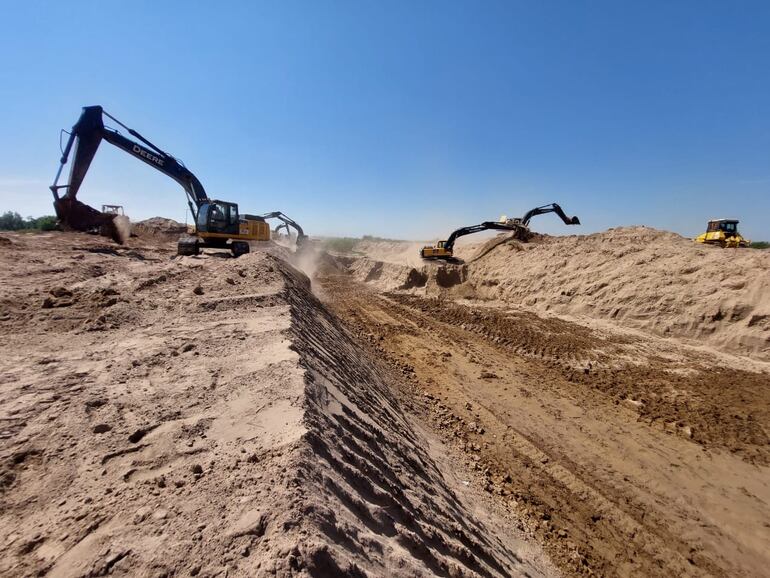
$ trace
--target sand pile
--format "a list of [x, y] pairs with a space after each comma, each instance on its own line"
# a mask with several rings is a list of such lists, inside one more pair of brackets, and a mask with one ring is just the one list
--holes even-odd
[[222, 255], [174, 258], [173, 247], [107, 246], [91, 236], [58, 233], [13, 237], [13, 244], [0, 250], [4, 270], [0, 344], [7, 353], [0, 361], [0, 541], [4, 549], [0, 570], [2, 575], [293, 576], [474, 576], [543, 575], [550, 566], [536, 562], [539, 550], [512, 537], [500, 519], [478, 520], [478, 508], [453, 474], [440, 469], [433, 442], [412, 426], [392, 394], [385, 373], [311, 294], [308, 279], [277, 256], [257, 250], [236, 260]]
[[187, 232], [187, 225], [174, 221], [174, 220], [161, 217], [154, 217], [152, 218], [137, 222], [132, 224], [132, 232], [139, 237], [147, 238], [147, 237], [159, 240], [177, 240], [179, 236]]
[[722, 348], [752, 354], [765, 359], [770, 358], [770, 250], [724, 249], [696, 244], [678, 235], [644, 227], [628, 227], [586, 236], [546, 237], [540, 242], [521, 244], [511, 240], [469, 263], [469, 278], [479, 296], [523, 305], [536, 310], [606, 319], [661, 335], [699, 339]]
[[412, 267], [421, 267], [423, 263], [419, 255], [420, 248], [427, 243], [408, 241], [377, 241], [364, 239], [356, 244], [354, 248], [354, 252], [368, 257], [373, 260], [394, 264], [411, 266]]
[[753, 355], [760, 359], [770, 359], [770, 250], [729, 249], [700, 245], [678, 235], [645, 227], [626, 227], [586, 236], [579, 235], [562, 237], [537, 236], [527, 243], [519, 242], [504, 234], [481, 240], [464, 240], [456, 246], [455, 254], [461, 261], [456, 264], [421, 260], [417, 254], [418, 243], [376, 242], [359, 243], [355, 250], [366, 254], [345, 256], [341, 261], [356, 280], [368, 282], [381, 291], [406, 290], [428, 295], [451, 294], [456, 297], [485, 299], [513, 304], [537, 311], [605, 319], [629, 327], [646, 330], [658, 335], [695, 339], [727, 350]]

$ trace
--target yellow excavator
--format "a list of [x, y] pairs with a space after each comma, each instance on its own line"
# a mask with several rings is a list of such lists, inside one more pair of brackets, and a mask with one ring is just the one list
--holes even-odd
[[732, 219], [716, 219], [708, 221], [707, 231], [696, 238], [695, 241], [699, 243], [718, 245], [725, 248], [747, 247], [752, 243], [740, 235], [737, 226], [740, 220]]
[[533, 216], [552, 212], [557, 214], [566, 225], [580, 225], [578, 216], [568, 217], [557, 203], [548, 204], [530, 210], [521, 218], [508, 218], [504, 216], [498, 221], [489, 221], [470, 226], [462, 227], [452, 232], [446, 240], [439, 241], [433, 246], [425, 246], [420, 249], [421, 258], [430, 260], [441, 259], [450, 261], [454, 259], [453, 252], [454, 243], [459, 237], [487, 230], [513, 231], [515, 238], [525, 241], [532, 236], [529, 226], [529, 221]]
[[[306, 237], [299, 225], [281, 212], [277, 211], [260, 216], [240, 213], [236, 203], [209, 198], [201, 182], [179, 159], [159, 148], [136, 131], [128, 127], [98, 106], [83, 107], [81, 116], [69, 135], [51, 191], [54, 197], [54, 205], [59, 222], [64, 228], [85, 231], [99, 231], [121, 243], [126, 240], [126, 232], [115, 224], [125, 217], [116, 212], [107, 210], [99, 211], [77, 200], [76, 196], [100, 143], [104, 140], [156, 169], [179, 183], [187, 194], [189, 207], [195, 221], [189, 235], [184, 235], [178, 242], [178, 255], [197, 255], [201, 248], [229, 249], [236, 258], [250, 251], [249, 241], [268, 241], [272, 238], [268, 219], [278, 219], [282, 223], [277, 227], [295, 228], [297, 232], [296, 245], [300, 246]], [[71, 152], [74, 156], [67, 184], [57, 184]], [[115, 129], [105, 127], [105, 117], [124, 129], [139, 142], [129, 139]]]

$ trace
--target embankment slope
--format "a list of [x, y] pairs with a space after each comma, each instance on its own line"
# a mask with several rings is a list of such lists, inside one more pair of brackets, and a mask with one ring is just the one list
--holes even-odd
[[175, 257], [172, 244], [152, 245], [142, 238], [120, 248], [85, 235], [55, 233], [36, 235], [10, 235], [0, 250], [4, 270], [0, 345], [6, 353], [0, 361], [0, 541], [4, 546], [0, 574], [11, 576], [49, 574], [59, 576], [103, 575], [292, 576], [469, 576], [548, 575], [554, 573], [537, 549], [508, 534], [503, 523], [481, 521], [471, 513], [477, 506], [461, 498], [428, 449], [432, 445], [410, 422], [391, 393], [387, 377], [312, 294], [307, 278], [278, 256], [258, 250], [237, 260], [223, 256]]
[[678, 235], [644, 227], [626, 227], [586, 236], [546, 237], [539, 242], [522, 244], [510, 241], [469, 263], [469, 276], [478, 295], [483, 298], [518, 303], [535, 310], [613, 320], [622, 325], [645, 330], [659, 335], [699, 340], [727, 350], [751, 354], [764, 359], [770, 359], [770, 250], [728, 249], [699, 245]]
[[643, 330], [660, 336], [681, 338], [764, 360], [770, 360], [770, 250], [730, 249], [700, 245], [678, 235], [645, 227], [622, 227], [595, 234], [558, 237], [538, 236], [525, 244], [502, 234], [485, 241], [458, 245], [456, 253], [462, 262], [455, 264], [419, 261], [416, 265], [410, 256], [414, 244], [403, 243], [401, 248], [371, 242], [355, 247], [366, 254], [353, 257], [346, 266], [356, 279], [372, 283], [380, 290], [408, 289], [430, 295], [444, 294], [457, 297], [475, 298], [524, 308], [537, 312], [604, 320], [626, 327]]

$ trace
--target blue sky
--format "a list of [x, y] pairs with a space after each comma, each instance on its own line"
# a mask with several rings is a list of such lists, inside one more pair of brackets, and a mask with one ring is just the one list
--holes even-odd
[[[621, 225], [644, 224], [693, 236], [703, 230], [708, 217], [738, 217], [747, 237], [770, 239], [770, 2], [658, 1], [350, 2], [30, 2], [4, 2], [0, 33], [0, 207], [29, 215], [52, 213], [49, 186], [59, 162], [59, 129], [72, 127], [84, 105], [97, 104], [186, 163], [213, 197], [235, 201], [247, 212], [285, 211], [312, 234], [373, 235], [419, 239], [443, 236], [457, 226], [521, 214], [533, 206], [555, 201], [581, 218], [583, 233]], [[133, 220], [159, 215], [185, 220], [185, 194], [173, 181], [103, 142], [78, 198], [86, 202], [123, 204]], [[573, 232], [551, 215], [532, 221], [535, 229], [550, 233]]]

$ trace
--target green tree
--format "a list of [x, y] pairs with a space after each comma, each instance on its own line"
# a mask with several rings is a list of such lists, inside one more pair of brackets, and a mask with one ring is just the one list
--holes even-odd
[[12, 211], [7, 211], [0, 216], [0, 230], [13, 231], [28, 229], [49, 231], [57, 228], [57, 218], [51, 215], [47, 215], [37, 218], [31, 217], [24, 219], [19, 213]]
[[1, 215], [0, 216], [0, 230], [13, 231], [25, 228], [27, 223], [17, 212], [8, 211]]
[[39, 229], [45, 231], [49, 231], [57, 229], [57, 220], [56, 216], [49, 215], [45, 215], [33, 220], [31, 224], [30, 228]]

